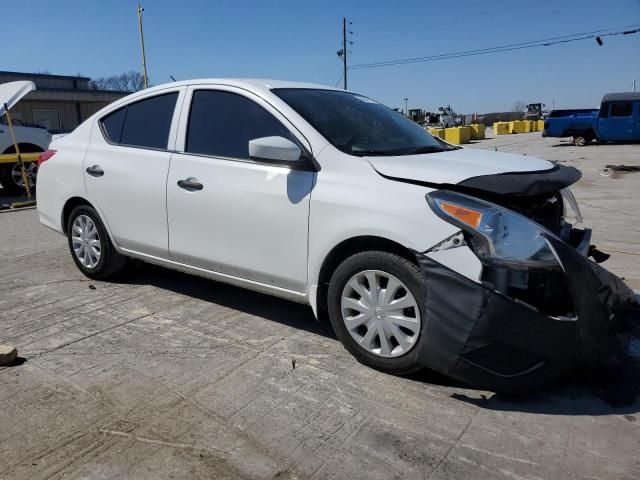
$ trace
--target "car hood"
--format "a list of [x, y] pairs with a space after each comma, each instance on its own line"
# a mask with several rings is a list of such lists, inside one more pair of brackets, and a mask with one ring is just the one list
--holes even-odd
[[581, 172], [572, 167], [568, 167], [532, 157], [484, 150], [466, 149], [458, 149], [444, 152], [419, 155], [380, 157], [366, 157], [373, 168], [380, 174], [388, 179], [462, 191], [480, 191], [497, 195], [534, 195], [557, 191], [578, 181], [581, 177]]
[[379, 157], [366, 157], [369, 162], [377, 172], [387, 177], [412, 180], [428, 183], [441, 184], [456, 184], [473, 177], [500, 174], [510, 172], [538, 172], [552, 169], [555, 165], [548, 161], [526, 156], [484, 150], [468, 149], [457, 149], [443, 152], [418, 155]]
[[0, 85], [0, 117], [6, 112], [5, 105], [10, 109], [22, 98], [31, 91], [37, 89], [33, 81], [16, 81], [14, 82], [5, 83]]

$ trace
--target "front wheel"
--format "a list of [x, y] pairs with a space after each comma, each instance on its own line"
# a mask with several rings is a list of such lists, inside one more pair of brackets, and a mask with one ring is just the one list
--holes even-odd
[[124, 268], [127, 259], [116, 251], [96, 210], [87, 205], [81, 205], [74, 209], [68, 219], [67, 228], [68, 243], [73, 260], [85, 276], [93, 279], [104, 280], [114, 276]]
[[328, 307], [330, 319], [337, 336], [347, 350], [363, 364], [388, 373], [402, 375], [411, 373], [421, 368], [418, 358], [423, 342], [425, 291], [422, 273], [414, 263], [398, 255], [380, 251], [370, 251], [356, 254], [348, 258], [338, 266], [330, 281], [328, 295]]

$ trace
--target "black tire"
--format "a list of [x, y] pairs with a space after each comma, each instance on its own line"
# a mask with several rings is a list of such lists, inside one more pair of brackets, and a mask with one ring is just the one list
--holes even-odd
[[[425, 313], [424, 309], [426, 294], [422, 273], [417, 265], [401, 256], [383, 251], [366, 251], [354, 255], [346, 259], [337, 267], [330, 280], [328, 292], [328, 311], [332, 326], [338, 338], [346, 349], [361, 363], [377, 370], [396, 375], [407, 375], [423, 368], [418, 361], [418, 357], [424, 343]], [[420, 309], [421, 323], [421, 330], [416, 343], [406, 354], [397, 357], [387, 358], [376, 355], [361, 347], [351, 335], [346, 327], [342, 317], [341, 304], [342, 293], [346, 284], [352, 276], [366, 270], [380, 270], [394, 276], [404, 284], [415, 298]]]
[[0, 192], [5, 195], [13, 195], [9, 180], [11, 170], [9, 166], [5, 164], [6, 165], [0, 165], [0, 184], [3, 188], [0, 188]]
[[592, 137], [588, 135], [578, 135], [573, 137], [573, 143], [574, 145], [579, 147], [588, 145], [592, 140]]
[[[67, 233], [68, 243], [71, 255], [76, 265], [84, 275], [92, 279], [101, 280], [106, 280], [115, 276], [125, 267], [127, 258], [116, 251], [100, 218], [96, 211], [93, 207], [86, 205], [82, 205], [73, 209], [67, 221]], [[100, 257], [94, 268], [88, 268], [82, 264], [75, 253], [72, 243], [73, 229], [74, 220], [81, 215], [85, 215], [91, 220], [97, 229], [100, 243]]]
[[[15, 163], [16, 164], [5, 164], [0, 171], [0, 184], [2, 184], [2, 193], [10, 195], [27, 195], [25, 187], [15, 182], [13, 174], [13, 169], [19, 169], [19, 164]], [[35, 180], [30, 184], [30, 188], [32, 195], [35, 191], [36, 185]], [[30, 168], [31, 162], [25, 163], [25, 168]]]

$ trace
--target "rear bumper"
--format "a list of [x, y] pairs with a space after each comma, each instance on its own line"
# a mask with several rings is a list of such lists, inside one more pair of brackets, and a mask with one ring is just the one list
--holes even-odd
[[547, 316], [524, 304], [463, 276], [428, 257], [419, 256], [418, 260], [423, 271], [427, 293], [425, 334], [426, 340], [420, 353], [421, 364], [469, 384], [497, 391], [514, 393], [534, 390], [580, 366], [595, 368], [612, 363], [620, 353], [618, 335], [640, 322], [640, 309], [633, 293], [621, 280], [578, 253], [574, 248], [561, 241], [550, 240], [569, 280], [569, 292], [577, 313], [577, 319], [571, 320]]

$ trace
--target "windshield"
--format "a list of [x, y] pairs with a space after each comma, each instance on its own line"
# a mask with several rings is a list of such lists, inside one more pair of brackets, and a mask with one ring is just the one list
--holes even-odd
[[334, 146], [345, 153], [358, 156], [379, 155], [405, 155], [438, 152], [450, 149], [446, 144], [437, 140], [418, 125], [400, 113], [368, 98], [351, 93], [333, 90], [285, 88], [271, 90], [290, 106], [326, 138]]

